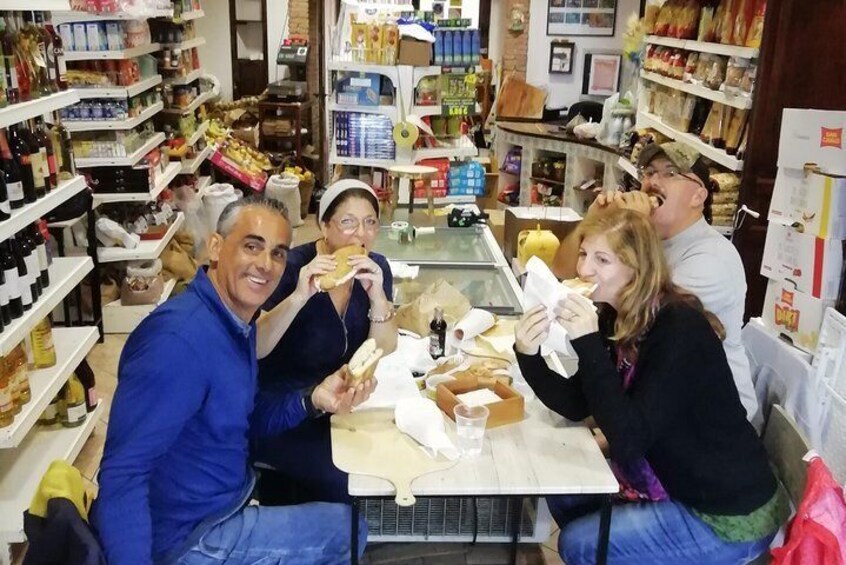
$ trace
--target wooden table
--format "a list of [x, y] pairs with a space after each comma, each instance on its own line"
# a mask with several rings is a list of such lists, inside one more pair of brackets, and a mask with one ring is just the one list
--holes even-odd
[[[620, 486], [587, 427], [573, 424], [547, 409], [535, 399], [526, 406], [526, 418], [520, 423], [487, 430], [482, 453], [479, 457], [464, 459], [450, 469], [421, 476], [411, 484], [414, 496], [435, 497], [514, 497], [521, 501], [523, 497], [536, 496], [590, 494], [615, 494]], [[353, 501], [352, 531], [351, 535], [353, 563], [357, 563], [360, 503], [362, 499], [394, 497], [394, 486], [386, 480], [365, 475], [350, 475], [348, 488]], [[610, 529], [611, 504], [610, 495], [602, 510], [596, 563], [605, 563]], [[520, 521], [518, 513], [512, 524], [512, 564], [515, 560], [520, 529]], [[522, 505], [517, 503], [515, 512], [519, 513]]]

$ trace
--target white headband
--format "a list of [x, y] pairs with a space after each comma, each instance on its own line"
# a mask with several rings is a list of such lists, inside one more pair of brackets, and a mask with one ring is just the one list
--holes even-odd
[[[345, 179], [336, 182], [327, 188], [320, 200], [318, 214], [319, 221], [324, 221], [324, 215], [329, 207], [343, 192], [353, 189], [359, 189], [364, 190], [371, 194], [378, 203], [378, 197], [373, 189], [369, 185], [362, 181], [355, 179]], [[376, 213], [378, 217], [379, 210], [377, 205]]]

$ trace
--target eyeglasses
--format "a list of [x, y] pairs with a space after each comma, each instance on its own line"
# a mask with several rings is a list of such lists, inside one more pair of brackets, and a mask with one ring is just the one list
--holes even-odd
[[346, 216], [338, 220], [332, 220], [342, 232], [346, 234], [350, 234], [354, 233], [358, 230], [359, 226], [363, 225], [365, 231], [370, 231], [370, 232], [378, 230], [380, 224], [378, 219], [373, 217], [368, 217], [362, 220], [360, 220], [353, 216]]
[[651, 179], [656, 175], [663, 180], [674, 180], [680, 178], [684, 178], [693, 181], [700, 185], [703, 185], [700, 179], [693, 177], [681, 172], [677, 167], [668, 167], [662, 170], [656, 170], [650, 167], [639, 169], [639, 179], [641, 183]]

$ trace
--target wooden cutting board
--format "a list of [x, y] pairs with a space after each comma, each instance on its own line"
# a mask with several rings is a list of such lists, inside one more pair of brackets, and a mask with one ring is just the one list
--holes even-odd
[[531, 85], [509, 73], [505, 78], [497, 99], [496, 114], [497, 119], [502, 120], [510, 118], [519, 118], [538, 119], [542, 117], [547, 94], [544, 90]]
[[411, 483], [417, 478], [428, 473], [448, 469], [459, 461], [450, 461], [440, 455], [436, 458], [430, 458], [413, 439], [399, 431], [394, 422], [392, 409], [370, 410], [342, 415], [333, 415], [331, 419], [331, 435], [333, 463], [346, 473], [367, 475], [382, 478], [392, 483], [396, 490], [395, 502], [400, 506], [411, 506], [416, 502], [411, 490]]

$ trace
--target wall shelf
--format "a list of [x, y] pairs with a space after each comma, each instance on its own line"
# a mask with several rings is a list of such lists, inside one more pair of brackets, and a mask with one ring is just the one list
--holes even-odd
[[165, 139], [165, 135], [159, 132], [150, 137], [142, 146], [129, 155], [124, 157], [96, 157], [76, 158], [75, 163], [78, 168], [85, 168], [103, 166], [133, 166], [145, 156], [149, 152], [162, 143]]
[[122, 50], [88, 51], [69, 51], [65, 52], [65, 57], [66, 61], [105, 60], [119, 60], [130, 59], [158, 51], [162, 48], [158, 43], [152, 43]]
[[157, 102], [157, 103], [145, 109], [137, 116], [124, 120], [79, 120], [75, 121], [66, 119], [63, 123], [69, 132], [81, 132], [94, 131], [117, 130], [119, 131], [132, 129], [161, 112], [164, 108], [163, 102]]
[[121, 99], [133, 97], [154, 87], [161, 83], [163, 79], [161, 75], [154, 75], [127, 87], [100, 87], [80, 88], [76, 89], [79, 94], [79, 99]]

